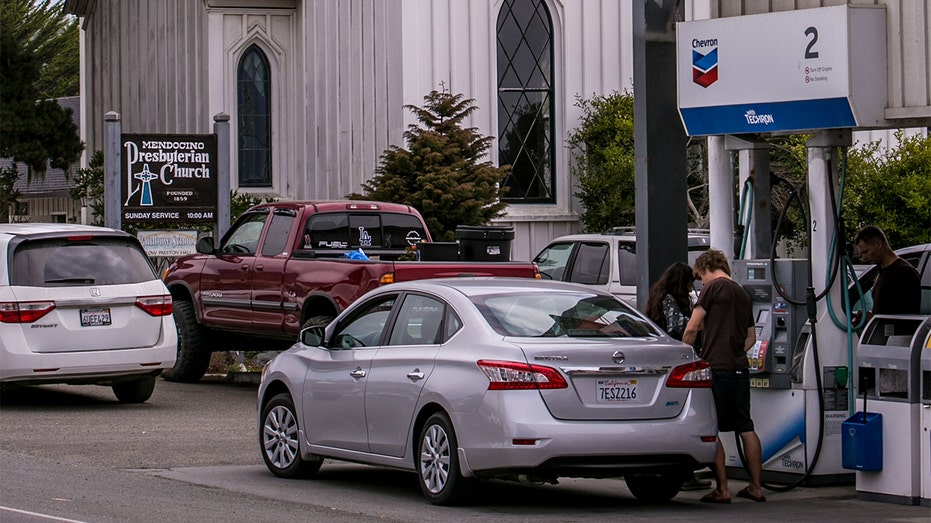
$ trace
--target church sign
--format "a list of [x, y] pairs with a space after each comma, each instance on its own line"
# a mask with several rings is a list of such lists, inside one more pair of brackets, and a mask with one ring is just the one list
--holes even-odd
[[140, 224], [156, 222], [214, 222], [217, 211], [218, 180], [217, 139], [215, 135], [121, 134], [121, 194], [123, 222]]

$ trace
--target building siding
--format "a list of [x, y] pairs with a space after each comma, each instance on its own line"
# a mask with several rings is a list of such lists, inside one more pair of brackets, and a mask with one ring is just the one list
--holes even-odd
[[[291, 199], [336, 199], [358, 191], [374, 174], [382, 154], [390, 145], [404, 146], [403, 133], [416, 120], [404, 105], [419, 105], [432, 89], [447, 89], [475, 100], [477, 108], [467, 123], [485, 135], [497, 137], [496, 20], [503, 0], [268, 0], [263, 2], [236, 0], [85, 0], [83, 41], [84, 63], [84, 137], [89, 153], [103, 147], [103, 115], [110, 110], [121, 114], [124, 133], [211, 133], [214, 114], [230, 114], [232, 149], [237, 150], [235, 66], [243, 48], [256, 41], [267, 54], [273, 71], [273, 186], [249, 192]], [[511, 205], [497, 224], [515, 226], [514, 259], [528, 259], [553, 237], [578, 231], [580, 210], [565, 140], [577, 124], [581, 112], [575, 100], [633, 88], [633, 27], [630, 3], [611, 0], [546, 0], [553, 21], [555, 88], [556, 203], [547, 205]], [[931, 118], [929, 30], [931, 0], [873, 0], [887, 8], [889, 73], [887, 117], [906, 124], [926, 124]], [[719, 17], [845, 4], [844, 0], [686, 0], [685, 19]], [[236, 189], [237, 159], [231, 157], [232, 187]], [[497, 145], [489, 151], [490, 161], [497, 162]]]

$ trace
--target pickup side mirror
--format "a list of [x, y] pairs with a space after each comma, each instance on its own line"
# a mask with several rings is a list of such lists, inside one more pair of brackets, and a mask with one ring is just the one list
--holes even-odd
[[204, 254], [213, 254], [215, 250], [213, 239], [212, 237], [206, 236], [199, 239], [196, 243], [195, 248], [197, 253]]
[[321, 326], [311, 326], [301, 331], [300, 338], [302, 344], [313, 347], [318, 347], [323, 345], [325, 333], [325, 328]]

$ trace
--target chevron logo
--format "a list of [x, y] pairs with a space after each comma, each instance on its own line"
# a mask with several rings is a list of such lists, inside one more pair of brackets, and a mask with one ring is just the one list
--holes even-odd
[[718, 79], [718, 50], [715, 48], [706, 54], [702, 54], [698, 51], [692, 50], [693, 76], [693, 82], [705, 88], [715, 83]]

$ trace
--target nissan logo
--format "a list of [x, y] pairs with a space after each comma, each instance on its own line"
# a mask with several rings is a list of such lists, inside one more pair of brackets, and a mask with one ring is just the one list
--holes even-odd
[[612, 356], [613, 361], [618, 364], [622, 363], [625, 361], [626, 357], [623, 352], [619, 351], [616, 351]]

